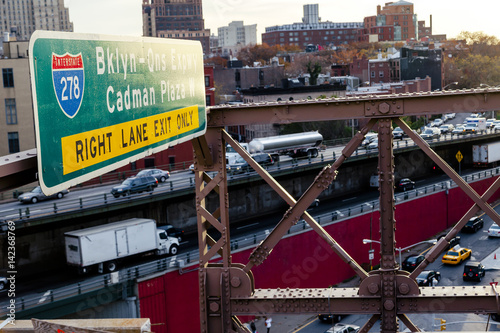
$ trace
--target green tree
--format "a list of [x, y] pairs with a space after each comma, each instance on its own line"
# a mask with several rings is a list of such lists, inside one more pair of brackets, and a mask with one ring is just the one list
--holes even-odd
[[313, 65], [312, 61], [309, 61], [306, 66], [307, 71], [310, 75], [310, 79], [309, 81], [310, 85], [316, 85], [318, 77], [321, 72], [322, 68], [319, 62], [314, 62], [314, 64]]

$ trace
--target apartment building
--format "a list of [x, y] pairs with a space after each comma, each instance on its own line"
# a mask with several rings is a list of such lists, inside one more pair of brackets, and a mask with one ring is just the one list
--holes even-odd
[[154, 37], [179, 39], [196, 40], [201, 42], [204, 54], [210, 54], [210, 29], [205, 29], [202, 8], [202, 0], [178, 0], [174, 1], [166, 0], [143, 0], [142, 10], [143, 12], [143, 35]]
[[36, 30], [63, 31], [73, 32], [73, 24], [70, 20], [69, 15], [69, 10], [64, 5], [64, 0], [3, 0], [0, 4], [0, 30], [3, 37], [7, 32], [10, 37], [19, 40], [29, 40], [32, 33]]
[[0, 87], [0, 105], [4, 105], [4, 116], [0, 117], [0, 156], [6, 155], [34, 148], [35, 144], [33, 109], [29, 71], [28, 48], [28, 41], [21, 42], [3, 42], [4, 57], [0, 58], [0, 66], [2, 74], [3, 83]]

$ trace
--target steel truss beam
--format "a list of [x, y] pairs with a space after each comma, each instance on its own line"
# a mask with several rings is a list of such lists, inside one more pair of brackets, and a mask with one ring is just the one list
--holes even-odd
[[[382, 332], [398, 332], [400, 320], [413, 331], [420, 331], [405, 315], [411, 313], [500, 313], [500, 300], [495, 286], [461, 287], [419, 287], [414, 278], [442, 252], [447, 243], [477, 210], [482, 209], [500, 225], [500, 217], [487, 202], [500, 186], [499, 179], [481, 196], [460, 178], [419, 136], [409, 129], [400, 117], [412, 115], [423, 116], [452, 112], [459, 113], [496, 110], [500, 108], [500, 89], [474, 89], [476, 90], [334, 99], [311, 101], [268, 103], [230, 107], [226, 106], [210, 108], [206, 137], [193, 140], [195, 155], [196, 205], [197, 210], [200, 251], [199, 285], [200, 295], [201, 332], [249, 332], [234, 315], [269, 315], [281, 313], [314, 314], [340, 309], [346, 314], [373, 314], [360, 331], [367, 332], [379, 319]], [[392, 130], [392, 122], [398, 124], [459, 186], [475, 203], [459, 222], [426, 256], [426, 260], [412, 273], [401, 271], [395, 257], [394, 180], [394, 164]], [[376, 271], [367, 272], [305, 211], [315, 198], [334, 181], [340, 166], [357, 148], [366, 134], [378, 121], [379, 165], [381, 268]], [[335, 163], [323, 169], [300, 199], [296, 200], [258, 164], [251, 157], [248, 153], [223, 130], [223, 126], [266, 123], [283, 124], [294, 122], [352, 119], [370, 119], [367, 125], [354, 136]], [[360, 288], [324, 289], [277, 289], [255, 290], [252, 268], [265, 262], [274, 247], [293, 225], [302, 218], [310, 225], [344, 262], [348, 263], [360, 280]], [[253, 251], [247, 263], [232, 264], [231, 260], [229, 230], [227, 181], [225, 155], [225, 144], [230, 144], [257, 172], [290, 207], [272, 231]], [[218, 207], [209, 213], [206, 200], [211, 192], [218, 196]], [[215, 228], [221, 236], [213, 240], [207, 233], [209, 228]], [[220, 264], [209, 263], [217, 253], [223, 258]], [[208, 171], [216, 172], [212, 179]]]

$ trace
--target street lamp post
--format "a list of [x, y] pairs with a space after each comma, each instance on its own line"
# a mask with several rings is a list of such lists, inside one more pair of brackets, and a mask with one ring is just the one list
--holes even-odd
[[448, 87], [452, 85], [456, 85], [459, 83], [456, 81], [454, 82], [452, 82], [444, 86], [441, 90], [444, 90]]
[[[438, 241], [435, 239], [429, 239], [431, 240], [427, 240], [416, 243], [403, 248], [399, 247], [394, 249], [397, 250], [399, 254], [399, 263], [400, 269], [402, 266], [402, 262], [401, 253], [406, 250], [415, 246], [426, 243], [434, 244]], [[369, 239], [363, 239], [363, 244], [376, 243], [381, 244], [380, 241], [373, 240]]]

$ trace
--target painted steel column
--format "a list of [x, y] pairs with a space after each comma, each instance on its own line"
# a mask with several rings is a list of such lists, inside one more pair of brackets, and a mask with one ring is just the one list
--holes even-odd
[[395, 226], [394, 211], [395, 207], [394, 190], [394, 157], [393, 152], [392, 119], [390, 118], [379, 120], [378, 140], [379, 148], [379, 167], [380, 217], [381, 253], [380, 251], [381, 295], [382, 312], [381, 321], [381, 332], [393, 333], [398, 331], [397, 307], [396, 288], [397, 282], [396, 278], [397, 266], [395, 255]]

